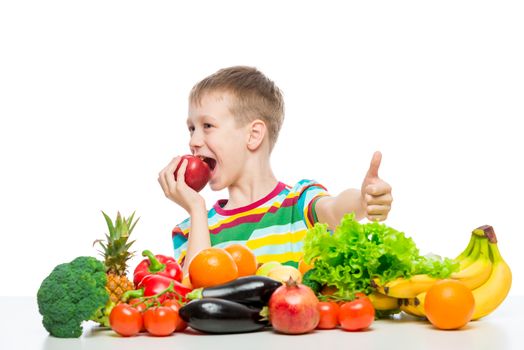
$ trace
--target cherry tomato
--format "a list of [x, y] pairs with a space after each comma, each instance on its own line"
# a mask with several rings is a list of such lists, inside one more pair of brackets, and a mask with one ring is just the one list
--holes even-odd
[[319, 324], [317, 326], [318, 329], [332, 329], [337, 327], [338, 323], [338, 317], [340, 308], [338, 304], [334, 302], [319, 302], [318, 307], [320, 318]]
[[349, 331], [356, 331], [368, 328], [374, 320], [375, 312], [373, 305], [367, 297], [359, 297], [352, 301], [343, 303], [340, 307], [339, 316], [339, 322], [342, 328]]
[[142, 328], [143, 322], [142, 314], [138, 310], [131, 306], [124, 303], [122, 303], [115, 306], [111, 311], [109, 320], [111, 328], [117, 333], [122, 336], [132, 336], [138, 334]]
[[178, 315], [171, 307], [163, 306], [149, 308], [149, 309], [144, 312], [144, 322], [146, 330], [151, 334], [157, 336], [167, 336], [171, 334], [175, 331], [177, 323]]
[[172, 300], [168, 299], [161, 304], [164, 306], [166, 306], [171, 308], [175, 311], [177, 315], [177, 319], [175, 332], [182, 331], [187, 328], [187, 323], [180, 317], [179, 316], [179, 310], [181, 306], [176, 300]]

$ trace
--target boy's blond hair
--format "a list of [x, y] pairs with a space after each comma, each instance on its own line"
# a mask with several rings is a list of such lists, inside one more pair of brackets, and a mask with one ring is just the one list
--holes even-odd
[[206, 93], [215, 92], [227, 92], [233, 95], [236, 101], [229, 107], [236, 120], [239, 125], [244, 125], [256, 119], [261, 119], [266, 125], [268, 132], [268, 138], [271, 152], [275, 144], [284, 119], [284, 102], [282, 94], [278, 87], [262, 73], [254, 67], [242, 66], [235, 66], [222, 69], [204, 79], [195, 85], [191, 91], [189, 98], [190, 104], [200, 104], [203, 97]]

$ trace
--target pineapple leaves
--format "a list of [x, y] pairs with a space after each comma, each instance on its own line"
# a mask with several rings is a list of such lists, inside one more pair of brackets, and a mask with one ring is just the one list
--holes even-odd
[[[105, 252], [107, 250], [107, 246], [104, 244], [104, 240], [100, 239], [98, 239], [93, 242], [93, 246], [98, 243], [99, 244], [101, 245]], [[107, 238], [107, 235], [106, 236]]]
[[[130, 242], [126, 244], [125, 243], [124, 249], [125, 251], [129, 251], [130, 246], [136, 241], [134, 240]], [[129, 252], [128, 256], [126, 257], [126, 261], [127, 260], [134, 256], [135, 252]]]
[[114, 227], [111, 219], [107, 214], [102, 211], [103, 214], [106, 222], [109, 229], [110, 234], [111, 238], [114, 238], [115, 227]]
[[122, 224], [122, 218], [120, 212], [117, 212], [117, 217], [115, 223], [116, 232], [116, 237], [117, 239], [121, 237], [122, 237], [122, 232], [126, 230], [125, 229]]
[[130, 228], [129, 229], [129, 235], [132, 232], [135, 226], [138, 222], [140, 219], [141, 218], [137, 218], [137, 219], [133, 224], [132, 221], [132, 220], [135, 214], [135, 212], [133, 212], [133, 213], [129, 219], [129, 223], [131, 223], [132, 223], [132, 224]]
[[135, 252], [128, 251], [135, 241], [128, 241], [131, 233], [139, 219], [138, 217], [135, 222], [133, 222], [135, 214], [134, 211], [129, 218], [123, 217], [119, 211], [114, 222], [111, 219], [106, 213], [102, 211], [109, 230], [109, 234], [105, 234], [105, 240], [101, 239], [96, 240], [93, 245], [99, 243], [102, 249], [99, 251], [104, 258], [106, 267], [108, 272], [118, 275], [125, 275], [127, 268], [127, 261], [134, 256]]

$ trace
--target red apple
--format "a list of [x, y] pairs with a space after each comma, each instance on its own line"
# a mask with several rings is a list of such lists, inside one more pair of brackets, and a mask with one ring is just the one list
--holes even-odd
[[207, 163], [202, 160], [201, 158], [190, 155], [183, 155], [174, 173], [175, 179], [176, 179], [178, 170], [180, 167], [184, 159], [188, 159], [188, 162], [185, 173], [185, 181], [187, 185], [193, 189], [198, 192], [202, 190], [205, 186], [209, 180], [211, 176], [211, 171]]

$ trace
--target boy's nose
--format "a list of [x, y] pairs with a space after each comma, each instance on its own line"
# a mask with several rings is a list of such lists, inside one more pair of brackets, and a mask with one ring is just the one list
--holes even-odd
[[199, 148], [203, 145], [203, 138], [200, 132], [199, 132], [195, 130], [191, 136], [190, 138], [189, 145], [190, 148], [193, 153], [194, 153], [194, 149]]

